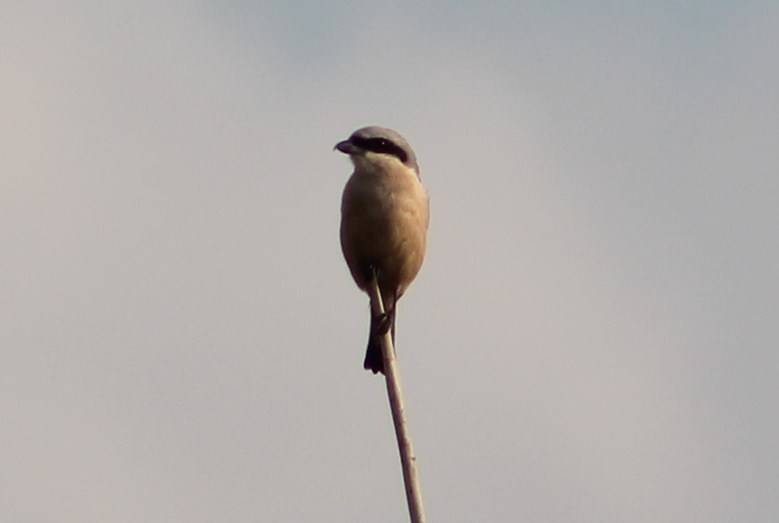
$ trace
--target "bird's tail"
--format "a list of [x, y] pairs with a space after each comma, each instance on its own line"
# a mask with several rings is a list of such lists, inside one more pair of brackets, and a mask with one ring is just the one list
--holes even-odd
[[[368, 343], [364, 363], [364, 368], [371, 371], [375, 374], [380, 373], [384, 374], [384, 362], [381, 341], [381, 337], [390, 329], [394, 349], [395, 333], [395, 312], [394, 305], [384, 317], [372, 315]], [[390, 322], [388, 326], [386, 322]]]
[[[380, 373], [384, 374], [384, 368], [383, 355], [380, 342], [380, 337], [374, 333], [372, 328], [369, 337], [364, 363], [364, 368], [371, 371], [375, 374]], [[373, 328], [374, 321], [372, 318], [371, 323]]]

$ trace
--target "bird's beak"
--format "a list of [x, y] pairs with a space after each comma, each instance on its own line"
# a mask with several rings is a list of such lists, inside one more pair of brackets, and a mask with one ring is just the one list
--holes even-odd
[[346, 154], [353, 154], [357, 152], [357, 147], [354, 146], [351, 141], [345, 140], [336, 144], [334, 148], [335, 149]]

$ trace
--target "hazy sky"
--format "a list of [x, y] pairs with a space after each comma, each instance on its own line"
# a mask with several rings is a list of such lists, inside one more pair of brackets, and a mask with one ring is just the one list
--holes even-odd
[[332, 145], [365, 124], [390, 125], [414, 145], [431, 199], [432, 217], [426, 266], [399, 306], [398, 355], [429, 521], [434, 522], [776, 522], [779, 518], [779, 17], [777, 2], [476, 2], [382, 3], [358, 2], [138, 1], [38, 3], [10, 1], [0, 11], [0, 517], [5, 522], [398, 522], [408, 517], [383, 380], [361, 369], [368, 324], [367, 300], [351, 282], [338, 242], [340, 193], [352, 166]]

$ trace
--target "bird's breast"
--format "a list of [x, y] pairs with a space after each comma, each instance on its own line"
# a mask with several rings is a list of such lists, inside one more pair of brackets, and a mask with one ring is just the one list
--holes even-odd
[[428, 197], [415, 172], [407, 169], [402, 172], [354, 173], [345, 187], [342, 202], [341, 240], [345, 258], [358, 285], [364, 288], [367, 284], [366, 278], [371, 266], [376, 267], [383, 273], [385, 281], [403, 288], [416, 276], [424, 256], [428, 221]]

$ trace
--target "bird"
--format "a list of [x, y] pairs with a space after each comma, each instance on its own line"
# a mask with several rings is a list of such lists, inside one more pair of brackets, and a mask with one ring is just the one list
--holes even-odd
[[429, 197], [421, 181], [416, 155], [407, 140], [395, 130], [379, 126], [368, 126], [355, 130], [349, 138], [336, 144], [335, 149], [348, 155], [355, 167], [344, 188], [341, 204], [340, 241], [345, 260], [356, 285], [368, 294], [375, 275], [386, 314], [378, 316], [371, 311], [369, 338], [363, 366], [375, 374], [385, 372], [380, 339], [389, 329], [394, 343], [397, 302], [418, 274], [424, 260], [429, 222]]

